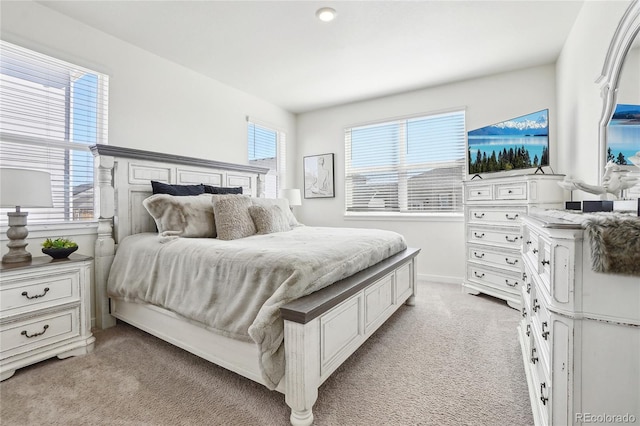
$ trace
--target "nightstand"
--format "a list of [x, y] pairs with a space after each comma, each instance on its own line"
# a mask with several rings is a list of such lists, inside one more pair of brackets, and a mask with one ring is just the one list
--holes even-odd
[[54, 260], [49, 257], [34, 257], [31, 262], [11, 264], [0, 264], [0, 380], [4, 380], [12, 376], [16, 369], [56, 356], [61, 359], [72, 356], [82, 355], [92, 351], [95, 339], [90, 332], [90, 280], [92, 257], [73, 254], [67, 259]]

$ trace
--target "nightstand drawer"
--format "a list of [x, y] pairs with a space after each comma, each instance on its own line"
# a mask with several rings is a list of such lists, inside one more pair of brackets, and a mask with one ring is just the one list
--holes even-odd
[[18, 314], [80, 300], [79, 299], [79, 292], [80, 272], [76, 270], [74, 271], [65, 271], [53, 274], [44, 274], [34, 277], [25, 278], [24, 280], [17, 280], [8, 285], [5, 285], [0, 291], [0, 317], [4, 318], [11, 315]]
[[54, 344], [79, 335], [79, 307], [75, 307], [69, 309], [23, 320], [4, 324], [0, 328], [0, 360], [41, 347]]

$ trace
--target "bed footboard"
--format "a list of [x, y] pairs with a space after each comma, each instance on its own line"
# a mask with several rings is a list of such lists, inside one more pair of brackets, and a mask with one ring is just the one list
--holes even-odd
[[297, 426], [310, 425], [313, 421], [312, 408], [317, 398], [318, 387], [352, 354], [404, 303], [410, 305], [414, 304], [416, 284], [416, 257], [420, 250], [409, 248], [368, 269], [310, 295], [292, 302], [282, 307], [281, 312], [285, 322], [285, 357], [286, 361], [285, 378], [285, 399], [291, 410], [291, 424]]

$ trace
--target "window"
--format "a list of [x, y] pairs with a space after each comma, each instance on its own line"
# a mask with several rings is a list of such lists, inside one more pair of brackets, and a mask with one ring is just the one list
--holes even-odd
[[345, 129], [345, 187], [347, 212], [450, 213], [462, 212], [462, 180], [466, 173], [465, 148], [465, 111], [456, 111], [353, 127]]
[[[29, 210], [29, 223], [46, 223], [94, 220], [93, 183], [93, 157], [89, 149], [90, 145], [107, 143], [107, 115], [108, 77], [104, 75], [0, 40], [0, 166], [48, 171], [51, 175], [53, 208]], [[6, 225], [6, 212], [13, 209], [2, 209], [0, 216], [1, 225]]]
[[277, 198], [279, 189], [284, 188], [285, 167], [286, 161], [285, 141], [286, 137], [284, 133], [249, 121], [248, 124], [248, 156], [249, 164], [257, 166], [264, 167], [269, 169], [264, 184], [264, 192], [263, 196], [269, 198]]

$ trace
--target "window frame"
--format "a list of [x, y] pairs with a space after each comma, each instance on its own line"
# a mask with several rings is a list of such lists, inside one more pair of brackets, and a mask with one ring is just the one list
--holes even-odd
[[[463, 207], [462, 184], [467, 174], [466, 147], [466, 107], [450, 109], [410, 115], [351, 125], [344, 128], [345, 135], [344, 139], [345, 159], [344, 169], [345, 173], [345, 181], [344, 185], [345, 193], [344, 218], [355, 220], [382, 220], [387, 219], [412, 221], [419, 220], [449, 220], [458, 221], [462, 219], [464, 215]], [[462, 157], [456, 160], [443, 161], [439, 160], [408, 163], [406, 157], [406, 152], [408, 148], [407, 130], [409, 122], [432, 117], [461, 114], [463, 126]], [[412, 171], [416, 171], [434, 168], [455, 167], [461, 167], [459, 186], [459, 200], [456, 211], [436, 211], [412, 210], [409, 206], [409, 179], [408, 174]], [[349, 156], [351, 148], [351, 130], [388, 125], [395, 124], [399, 125], [397, 145], [398, 161], [397, 165], [353, 167]], [[349, 177], [360, 173], [374, 171], [386, 171], [398, 173], [398, 211], [369, 210], [350, 210], [349, 203], [353, 203], [353, 189], [349, 188]]]
[[275, 134], [275, 145], [276, 157], [275, 159], [276, 167], [274, 175], [276, 180], [275, 189], [275, 194], [266, 194], [267, 187], [266, 182], [266, 177], [263, 187], [263, 192], [257, 195], [262, 197], [273, 196], [273, 198], [278, 198], [280, 190], [287, 187], [286, 184], [286, 133], [275, 126], [256, 120], [246, 117], [247, 125], [247, 160], [249, 164], [264, 166], [263, 164], [253, 163], [249, 158], [249, 154], [250, 132], [251, 126], [257, 127], [265, 131], [271, 132]]
[[[3, 55], [3, 78], [7, 79], [3, 98], [14, 103], [4, 111], [6, 128], [0, 130], [0, 139], [6, 148], [5, 167], [43, 169], [42, 162], [46, 162], [44, 169], [52, 173], [52, 191], [54, 195], [54, 207], [47, 212], [33, 210], [29, 222], [30, 236], [37, 236], [39, 231], [62, 230], [67, 235], [80, 235], [94, 233], [97, 221], [95, 207], [95, 173], [90, 146], [108, 143], [108, 114], [109, 76], [104, 73], [62, 60], [50, 55], [3, 40], [0, 43]], [[30, 103], [37, 108], [48, 108], [47, 95], [39, 86], [46, 87], [49, 71], [55, 76], [69, 76], [59, 87], [65, 94], [58, 99], [60, 106], [56, 106], [64, 116], [64, 120], [56, 120], [56, 116], [43, 115], [34, 119], [35, 127], [26, 126], [24, 112]], [[80, 205], [72, 206], [76, 196], [75, 190], [85, 185], [81, 192], [91, 191], [85, 207], [81, 201], [84, 196], [79, 195]], [[28, 157], [20, 159], [15, 154], [23, 146], [27, 152], [30, 145], [35, 148]], [[31, 100], [19, 98], [19, 94], [12, 94], [12, 87], [25, 89]], [[7, 230], [6, 220], [3, 220], [0, 229]], [[82, 172], [78, 175], [73, 172], [80, 165]], [[75, 160], [74, 152], [84, 153]], [[6, 217], [5, 211], [13, 210], [2, 208], [2, 217]], [[52, 137], [46, 129], [56, 132]], [[85, 210], [91, 214], [83, 218]], [[81, 179], [71, 184], [74, 178]], [[84, 77], [89, 77], [90, 85]]]

